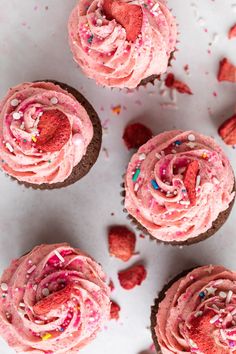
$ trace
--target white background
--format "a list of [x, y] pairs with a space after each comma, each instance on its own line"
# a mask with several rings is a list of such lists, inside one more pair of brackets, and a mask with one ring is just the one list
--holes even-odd
[[[52, 191], [34, 191], [18, 185], [1, 172], [0, 177], [0, 271], [9, 265], [10, 260], [23, 254], [39, 243], [69, 241], [73, 246], [78, 246], [89, 253], [102, 264], [108, 275], [114, 280], [116, 289], [112, 296], [122, 308], [119, 322], [110, 323], [107, 330], [103, 331], [93, 343], [81, 352], [85, 354], [139, 354], [151, 345], [149, 326], [150, 308], [157, 293], [169, 278], [180, 271], [195, 264], [220, 263], [236, 270], [235, 209], [227, 223], [213, 238], [194, 246], [180, 248], [165, 246], [138, 237], [137, 250], [141, 254], [132, 259], [128, 265], [141, 259], [146, 265], [148, 270], [148, 277], [142, 286], [130, 291], [122, 290], [117, 281], [117, 271], [124, 268], [125, 264], [109, 257], [107, 245], [107, 226], [114, 224], [124, 224], [129, 223], [122, 211], [120, 192], [121, 177], [131, 155], [124, 146], [122, 139], [123, 128], [130, 120], [142, 121], [156, 133], [174, 128], [199, 130], [203, 133], [214, 136], [224, 148], [235, 169], [236, 167], [235, 150], [225, 146], [217, 135], [217, 126], [233, 113], [236, 103], [236, 85], [217, 82], [216, 77], [219, 60], [226, 56], [236, 64], [236, 39], [229, 41], [227, 37], [227, 31], [236, 21], [236, 0], [170, 0], [169, 4], [177, 18], [180, 32], [177, 59], [173, 65], [173, 70], [177, 77], [187, 82], [194, 92], [194, 96], [178, 95], [176, 103], [171, 102], [168, 94], [164, 97], [159, 94], [159, 85], [130, 93], [98, 87], [94, 82], [84, 77], [72, 59], [67, 40], [67, 20], [76, 0], [0, 0], [0, 96], [3, 96], [9, 87], [22, 82], [43, 79], [55, 79], [69, 84], [80, 90], [94, 106], [107, 128], [104, 135], [103, 146], [108, 150], [109, 158], [103, 151], [92, 171], [82, 180], [69, 188]], [[112, 113], [111, 106], [122, 104], [122, 113], [118, 117]], [[2, 340], [0, 354], [13, 353]], [[184, 64], [189, 64], [190, 76], [183, 69]], [[162, 103], [170, 102], [172, 107], [168, 109]], [[207, 54], [210, 47], [212, 54]], [[212, 94], [215, 90], [217, 97]]]

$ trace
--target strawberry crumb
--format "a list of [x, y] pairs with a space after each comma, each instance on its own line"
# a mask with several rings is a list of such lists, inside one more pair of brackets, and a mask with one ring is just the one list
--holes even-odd
[[145, 144], [148, 140], [152, 138], [152, 131], [141, 123], [133, 123], [135, 124], [131, 124], [126, 127], [123, 135], [123, 139], [128, 149], [136, 149]]
[[129, 260], [133, 255], [135, 250], [136, 238], [135, 234], [131, 231], [125, 226], [114, 226], [110, 228], [108, 236], [109, 245], [109, 249], [110, 255], [120, 259], [125, 262]]
[[120, 307], [117, 303], [112, 300], [111, 303], [110, 318], [112, 320], [119, 320], [119, 317]]
[[129, 290], [130, 290], [137, 286], [141, 285], [144, 280], [146, 279], [147, 273], [147, 272], [144, 266], [140, 264], [141, 265], [136, 265], [131, 267], [131, 268], [121, 271], [118, 273], [118, 277], [120, 282], [120, 284], [124, 289]]

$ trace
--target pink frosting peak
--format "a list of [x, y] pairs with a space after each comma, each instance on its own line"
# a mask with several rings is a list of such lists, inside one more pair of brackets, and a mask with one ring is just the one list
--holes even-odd
[[[210, 229], [220, 213], [228, 208], [235, 195], [234, 190], [234, 175], [228, 159], [220, 147], [211, 138], [192, 131], [169, 131], [154, 137], [141, 147], [133, 156], [128, 166], [125, 181], [125, 207], [130, 215], [134, 217], [140, 224], [146, 228], [151, 235], [162, 241], [183, 241], [196, 237]], [[187, 187], [189, 180], [185, 180], [186, 170], [192, 161], [197, 161], [199, 167], [194, 187], [196, 202], [192, 202]]]
[[119, 1], [122, 3], [134, 4], [140, 6], [143, 16], [141, 32], [134, 42], [128, 41], [126, 31], [115, 19], [108, 20], [104, 15], [103, 6], [103, 0], [80, 0], [74, 9], [69, 20], [69, 40], [71, 49], [75, 60], [81, 67], [87, 76], [95, 80], [99, 84], [112, 87], [127, 88], [131, 89], [137, 87], [142, 80], [152, 75], [159, 75], [166, 72], [171, 53], [175, 50], [177, 32], [175, 20], [173, 16], [166, 6], [164, 1], [151, 0], [143, 1]]
[[[20, 181], [36, 184], [63, 182], [71, 173], [74, 167], [81, 161], [82, 157], [86, 154], [87, 148], [93, 137], [93, 127], [90, 119], [84, 107], [70, 94], [59, 86], [49, 82], [37, 82], [35, 83], [24, 83], [9, 90], [6, 96], [0, 103], [0, 167], [8, 174]], [[40, 137], [40, 132], [39, 128], [41, 120], [47, 116], [47, 117], [56, 113], [64, 122], [65, 133], [60, 128], [54, 139], [54, 145], [44, 151], [37, 147], [37, 141], [46, 137]], [[80, 140], [80, 144], [75, 143], [75, 136], [77, 137], [76, 141]]]
[[184, 277], [177, 281], [167, 290], [164, 300], [160, 303], [156, 319], [157, 323], [155, 328], [155, 332], [161, 349], [162, 354], [181, 354], [185, 353], [208, 354], [230, 354], [236, 352], [236, 324], [235, 320], [236, 310], [236, 273], [227, 269], [222, 266], [215, 265], [213, 266], [205, 266], [197, 268], [190, 272]]
[[25, 352], [35, 354], [59, 354], [68, 353], [75, 354], [83, 347], [91, 342], [110, 316], [110, 291], [105, 282], [105, 276], [100, 266], [91, 258], [79, 250], [70, 247], [67, 243], [50, 245], [42, 245], [35, 248], [28, 254], [12, 262], [10, 266], [3, 274], [0, 281], [0, 334], [17, 353]]

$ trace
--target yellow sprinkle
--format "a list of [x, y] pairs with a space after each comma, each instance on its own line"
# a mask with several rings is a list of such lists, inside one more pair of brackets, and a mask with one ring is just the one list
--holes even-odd
[[121, 112], [121, 105], [118, 105], [114, 107], [113, 106], [112, 111], [113, 113], [119, 115]]
[[32, 136], [32, 141], [34, 142], [38, 141], [37, 140], [35, 136]]
[[49, 333], [45, 333], [42, 337], [42, 340], [45, 341], [51, 338], [53, 336]]
[[202, 156], [203, 159], [207, 159], [208, 157], [207, 153], [203, 153]]

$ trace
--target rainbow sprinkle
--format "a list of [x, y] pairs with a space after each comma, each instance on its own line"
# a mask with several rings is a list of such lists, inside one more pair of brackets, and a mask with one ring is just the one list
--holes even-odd
[[140, 168], [138, 168], [132, 178], [132, 181], [135, 182], [136, 182], [139, 176], [141, 171]]
[[53, 336], [49, 333], [45, 333], [42, 337], [42, 340], [45, 341], [51, 338]]
[[36, 137], [34, 136], [31, 137], [32, 141], [36, 143], [37, 141]]
[[154, 180], [151, 180], [151, 184], [154, 189], [157, 190], [159, 189], [159, 185], [157, 184], [156, 180], [152, 179]]

